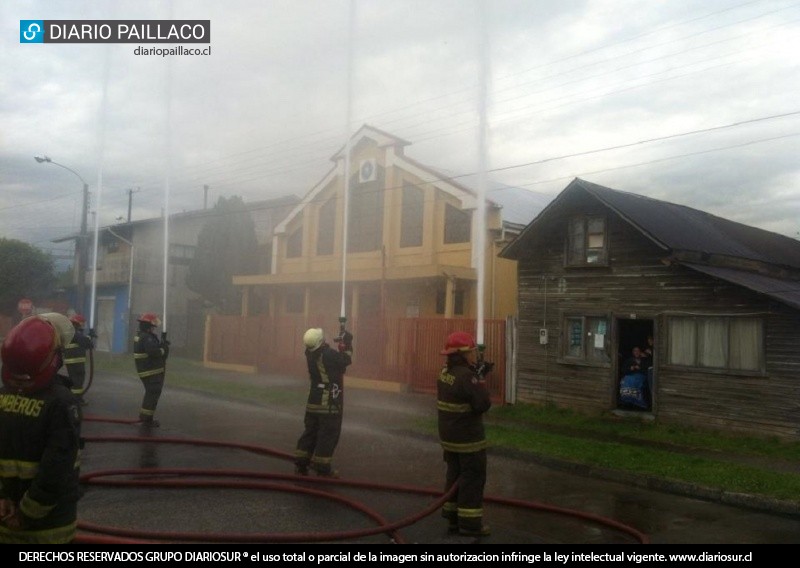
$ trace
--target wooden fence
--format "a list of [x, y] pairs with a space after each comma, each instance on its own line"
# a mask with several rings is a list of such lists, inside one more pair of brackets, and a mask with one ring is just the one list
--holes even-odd
[[[385, 322], [376, 317], [363, 317], [347, 322], [347, 328], [354, 334], [354, 358], [347, 374], [352, 377], [400, 383], [413, 392], [435, 393], [436, 381], [444, 359], [440, 354], [448, 334], [454, 331], [466, 331], [474, 334], [477, 322], [468, 319], [406, 318]], [[313, 317], [306, 321], [301, 317], [286, 317], [274, 318], [263, 316], [246, 317], [214, 315], [208, 318], [205, 360], [211, 363], [251, 366], [263, 373], [289, 374], [303, 377], [307, 374], [302, 339], [303, 333], [310, 327], [322, 327], [329, 342], [340, 328], [336, 317]], [[506, 322], [502, 320], [486, 320], [484, 324], [485, 359], [494, 362], [495, 366], [488, 382], [493, 401], [503, 403], [505, 390], [506, 355], [505, 342]]]

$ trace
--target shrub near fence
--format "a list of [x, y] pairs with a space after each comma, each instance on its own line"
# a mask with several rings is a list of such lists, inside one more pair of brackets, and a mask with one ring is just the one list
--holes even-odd
[[[352, 377], [401, 383], [414, 392], [435, 393], [436, 380], [445, 358], [440, 354], [448, 334], [454, 331], [466, 331], [475, 334], [476, 320], [431, 318], [403, 318], [382, 323], [377, 317], [355, 318], [346, 325], [354, 335], [354, 358], [347, 374]], [[310, 327], [322, 327], [330, 344], [339, 331], [338, 318], [318, 316], [306, 320], [302, 317], [235, 316], [213, 315], [208, 318], [208, 338], [205, 360], [212, 363], [252, 366], [260, 372], [304, 376], [307, 372], [302, 341], [303, 332]], [[505, 338], [506, 322], [502, 320], [485, 320], [484, 325], [485, 359], [496, 363], [488, 384], [493, 400], [503, 402], [505, 369]]]

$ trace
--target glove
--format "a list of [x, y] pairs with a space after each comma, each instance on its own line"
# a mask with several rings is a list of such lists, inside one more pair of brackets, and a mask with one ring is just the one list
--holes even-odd
[[95, 329], [94, 328], [90, 328], [88, 335], [92, 340], [96, 339], [98, 337]]
[[495, 364], [491, 362], [484, 361], [478, 364], [475, 371], [476, 375], [482, 379], [491, 372]]
[[345, 330], [339, 339], [338, 348], [340, 352], [352, 351], [352, 347], [353, 335], [349, 332]]

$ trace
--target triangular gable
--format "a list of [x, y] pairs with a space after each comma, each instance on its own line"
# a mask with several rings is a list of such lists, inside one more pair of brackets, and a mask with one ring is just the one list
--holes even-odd
[[[386, 167], [394, 166], [416, 176], [424, 183], [430, 184], [459, 200], [463, 209], [473, 209], [477, 207], [477, 195], [467, 187], [452, 181], [432, 168], [405, 156], [401, 148], [410, 143], [368, 125], [363, 125], [351, 138], [353, 148], [363, 139], [369, 139], [374, 141], [381, 147], [386, 149]], [[331, 158], [336, 164], [302, 199], [300, 203], [289, 213], [283, 221], [276, 226], [274, 234], [282, 234], [286, 232], [286, 228], [323, 189], [344, 170], [344, 146]], [[490, 205], [497, 205], [489, 201]]]

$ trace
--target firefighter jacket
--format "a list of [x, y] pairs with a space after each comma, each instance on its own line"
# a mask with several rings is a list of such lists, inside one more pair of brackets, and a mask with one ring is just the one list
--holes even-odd
[[150, 331], [139, 330], [134, 340], [134, 357], [137, 373], [140, 379], [143, 379], [165, 373], [165, 364], [169, 354], [169, 347], [167, 343], [159, 339], [158, 336]]
[[66, 367], [70, 378], [75, 386], [74, 393], [81, 394], [86, 371], [87, 351], [93, 348], [92, 340], [81, 331], [76, 329], [75, 333], [71, 342], [64, 348], [64, 363]]
[[310, 382], [310, 387], [307, 401], [306, 412], [322, 414], [336, 414], [341, 413], [343, 406], [343, 380], [346, 369], [352, 362], [352, 351], [339, 352], [326, 343], [314, 351], [305, 350]]
[[480, 380], [464, 357], [453, 357], [442, 370], [437, 381], [437, 395], [438, 427], [441, 446], [446, 451], [464, 453], [480, 451], [487, 447], [483, 423], [483, 415], [491, 406], [490, 396], [484, 381]]
[[48, 387], [34, 393], [18, 393], [6, 387], [0, 388], [0, 498], [14, 501], [24, 520], [24, 530], [13, 530], [0, 523], [0, 543], [35, 543], [48, 544], [69, 543], [75, 537], [79, 491], [79, 408], [70, 390], [59, 381], [54, 380]]

